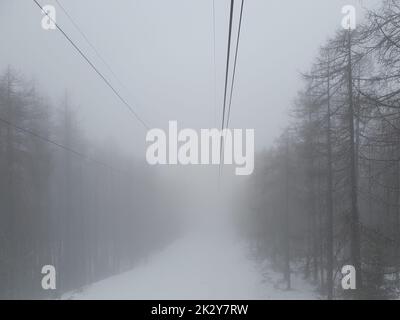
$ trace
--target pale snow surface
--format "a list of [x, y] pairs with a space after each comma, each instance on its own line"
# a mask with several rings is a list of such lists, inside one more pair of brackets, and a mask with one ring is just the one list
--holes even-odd
[[296, 275], [292, 276], [292, 290], [288, 291], [283, 289], [282, 274], [272, 271], [267, 261], [261, 264], [250, 258], [246, 245], [242, 242], [233, 240], [234, 237], [224, 236], [211, 232], [209, 233], [194, 233], [177, 240], [164, 250], [155, 254], [132, 270], [109, 278], [72, 293], [64, 294], [64, 299], [189, 299], [209, 299], [213, 300], [230, 299], [318, 299], [314, 288]]

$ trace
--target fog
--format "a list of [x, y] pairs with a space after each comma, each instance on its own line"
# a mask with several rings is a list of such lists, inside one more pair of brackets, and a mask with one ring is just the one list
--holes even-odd
[[[3, 173], [11, 176], [4, 188], [10, 187], [4, 197], [13, 198], [3, 212], [4, 225], [11, 221], [9, 234], [5, 226], [2, 235], [7, 243], [2, 254], [4, 262], [16, 247], [15, 261], [24, 265], [25, 255], [38, 251], [37, 260], [28, 262], [33, 271], [28, 289], [17, 280], [24, 267], [12, 271], [3, 263], [5, 287], [0, 296], [7, 299], [38, 297], [42, 298], [85, 297], [72, 293], [81, 288], [140, 266], [143, 275], [157, 267], [157, 254], [181, 241], [189, 245], [182, 253], [174, 252], [161, 263], [160, 267], [186, 255], [193, 250], [185, 237], [201, 237], [205, 247], [196, 247], [207, 258], [206, 252], [216, 244], [209, 239], [230, 238], [235, 245], [251, 228], [248, 222], [252, 211], [262, 212], [271, 208], [270, 204], [258, 207], [257, 192], [269, 186], [252, 189], [269, 169], [262, 156], [282, 140], [282, 132], [291, 124], [296, 94], [304, 88], [302, 74], [309, 71], [322, 46], [341, 28], [343, 5], [354, 5], [361, 24], [365, 10], [377, 8], [383, 1], [337, 0], [247, 0], [244, 7], [230, 122], [230, 128], [254, 129], [256, 158], [254, 171], [249, 177], [234, 175], [235, 165], [149, 165], [146, 160], [146, 135], [151, 128], [161, 128], [168, 132], [169, 121], [177, 121], [179, 130], [189, 128], [196, 130], [221, 127], [224, 93], [230, 1], [220, 0], [84, 0], [40, 0], [41, 5], [53, 5], [56, 9], [56, 22], [149, 128], [144, 127], [59, 30], [44, 30], [41, 24], [44, 15], [33, 0], [0, 0], [0, 71], [5, 80], [8, 69], [35, 88], [46, 106], [49, 120], [38, 126], [40, 132], [48, 132], [47, 139], [84, 155], [69, 155], [70, 151], [54, 146], [42, 154], [31, 137], [26, 143], [15, 130], [15, 151], [25, 142], [35, 153], [12, 168], [3, 163]], [[243, 289], [221, 282], [215, 296], [199, 287], [183, 285], [180, 292], [160, 286], [163, 296], [128, 287], [113, 285], [107, 296], [100, 293], [108, 288], [89, 289], [88, 298], [266, 298], [252, 292], [252, 287]], [[41, 265], [54, 264], [61, 280], [55, 292], [40, 290]], [[42, 232], [29, 212], [38, 214], [41, 226], [50, 233], [30, 248], [29, 242]], [[243, 254], [225, 262], [256, 260], [254, 251], [243, 244]], [[228, 270], [211, 271], [209, 279], [224, 279], [223, 272], [247, 272], [228, 265]], [[240, 1], [236, 1], [232, 34], [235, 39], [238, 29]], [[16, 115], [12, 124], [27, 128], [25, 120]], [[224, 256], [226, 246], [215, 247], [215, 256]], [[9, 143], [2, 138], [3, 155], [10, 151]], [[24, 96], [25, 89], [15, 89], [15, 96]], [[26, 182], [37, 173], [39, 182]], [[19, 163], [19, 153], [14, 151], [14, 163]], [[93, 251], [112, 254], [112, 259]], [[80, 30], [71, 21], [62, 8], [63, 6]], [[83, 256], [88, 252], [94, 255], [86, 260]], [[0, 115], [9, 116], [4, 106]], [[213, 261], [204, 261], [204, 267], [211, 265]], [[89, 39], [93, 47], [86, 41], [81, 32]], [[246, 283], [259, 281], [258, 276]], [[35, 126], [28, 124], [29, 130], [34, 131]], [[165, 279], [175, 277], [166, 273]], [[15, 87], [23, 86], [17, 80]], [[27, 229], [29, 236], [22, 238]]]
[[[119, 83], [98, 59], [79, 33], [59, 8], [57, 18], [58, 23], [111, 80], [142, 118], [152, 127], [166, 128], [169, 120], [177, 120], [181, 127], [199, 128], [220, 127], [225, 69], [229, 5], [229, 1], [216, 1], [215, 9], [216, 23], [217, 105], [214, 104], [213, 24], [212, 1], [127, 1], [80, 1], [69, 0], [61, 2], [126, 87], [121, 88]], [[287, 115], [294, 96], [287, 92], [295, 93], [300, 87], [299, 72], [307, 70], [319, 47], [340, 24], [342, 18], [341, 9], [343, 5], [352, 4], [360, 9], [359, 1], [332, 1], [328, 3], [313, 0], [295, 1], [271, 1], [253, 0], [246, 3], [238, 64], [236, 89], [232, 109], [232, 127], [254, 128], [256, 132], [256, 144], [259, 149], [270, 146], [287, 122]], [[20, 0], [12, 1], [2, 0], [1, 5], [1, 37], [4, 47], [0, 62], [4, 66], [11, 64], [39, 82], [49, 96], [57, 102], [66, 90], [70, 91], [79, 106], [81, 124], [91, 138], [101, 142], [110, 137], [125, 150], [141, 157], [145, 154], [145, 131], [129, 114], [127, 110], [58, 31], [44, 31], [41, 27], [42, 14], [33, 1]], [[58, 4], [50, 0], [42, 4]]]

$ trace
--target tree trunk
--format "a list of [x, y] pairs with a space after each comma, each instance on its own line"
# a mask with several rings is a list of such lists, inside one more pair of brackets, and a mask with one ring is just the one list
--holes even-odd
[[349, 115], [350, 150], [350, 170], [351, 216], [351, 237], [350, 235], [351, 243], [351, 261], [356, 271], [356, 284], [357, 288], [355, 291], [355, 297], [359, 297], [362, 288], [361, 265], [361, 258], [359, 226], [358, 198], [357, 181], [356, 155], [355, 144], [354, 121], [353, 89], [352, 62], [352, 57], [351, 30], [349, 30], [348, 35], [348, 93]]

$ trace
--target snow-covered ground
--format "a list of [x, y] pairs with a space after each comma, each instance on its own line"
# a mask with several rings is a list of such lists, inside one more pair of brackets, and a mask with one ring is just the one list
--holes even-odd
[[71, 293], [64, 295], [64, 299], [317, 299], [318, 297], [311, 286], [299, 277], [293, 276], [293, 289], [289, 291], [282, 289], [282, 275], [271, 270], [266, 262], [261, 266], [249, 258], [247, 249], [243, 242], [237, 241], [232, 237], [211, 231], [207, 233], [201, 232], [195, 232], [178, 240], [161, 252], [156, 253], [145, 262], [130, 271], [104, 280], [84, 288], [78, 292]]

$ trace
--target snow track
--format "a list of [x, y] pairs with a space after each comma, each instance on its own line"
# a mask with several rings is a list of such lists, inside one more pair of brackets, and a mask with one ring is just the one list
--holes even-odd
[[85, 288], [79, 292], [70, 293], [63, 296], [67, 299], [234, 299], [312, 299], [317, 298], [311, 286], [302, 281], [297, 277], [293, 277], [293, 290], [287, 291], [280, 288], [281, 274], [274, 272], [266, 265], [262, 267], [248, 258], [248, 252], [243, 243], [235, 241], [230, 237], [225, 237], [212, 233], [205, 234], [196, 233], [178, 240], [161, 252], [155, 254], [147, 261], [132, 270], [96, 283]]

